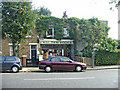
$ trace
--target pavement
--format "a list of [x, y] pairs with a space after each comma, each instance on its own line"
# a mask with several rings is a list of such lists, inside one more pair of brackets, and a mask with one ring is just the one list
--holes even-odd
[[[94, 68], [90, 67], [92, 66], [87, 66], [87, 70], [99, 70], [112, 69], [120, 69], [120, 65], [111, 65], [109, 66], [94, 66]], [[38, 68], [40, 67], [23, 67], [21, 71], [20, 69], [20, 72], [36, 72], [45, 71], [43, 70]]]

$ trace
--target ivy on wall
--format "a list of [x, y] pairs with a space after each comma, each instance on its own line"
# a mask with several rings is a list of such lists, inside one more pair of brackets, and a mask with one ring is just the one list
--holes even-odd
[[[105, 23], [101, 21], [96, 18], [92, 18], [87, 20], [88, 19], [81, 19], [73, 17], [71, 18], [59, 18], [51, 16], [38, 15], [36, 21], [36, 30], [37, 30], [39, 34], [39, 38], [47, 38], [46, 35], [46, 31], [50, 30], [49, 29], [49, 25], [52, 25], [54, 29], [54, 37], [49, 37], [52, 38], [58, 39], [58, 40], [67, 38], [68, 39], [73, 39], [74, 41], [75, 56], [76, 55], [80, 56], [79, 55], [79, 52], [82, 52], [84, 56], [91, 57], [91, 52], [93, 52], [93, 49], [96, 44], [98, 46], [98, 50], [101, 50], [102, 47], [102, 50], [108, 50], [108, 52], [112, 48], [113, 52], [116, 48], [118, 44], [117, 43], [116, 41], [114, 44], [115, 45], [111, 45], [113, 44], [108, 42], [102, 42], [104, 41], [108, 41], [109, 37], [108, 39], [108, 32], [110, 28]], [[81, 42], [82, 41], [83, 43], [87, 43], [87, 47], [86, 45], [83, 50], [80, 51], [79, 48], [80, 47], [79, 42]], [[69, 33], [69, 35], [68, 37], [64, 37], [64, 27], [66, 27]], [[107, 47], [103, 47], [102, 45], [108, 44], [107, 45]], [[113, 46], [113, 47], [109, 47], [109, 46]], [[111, 40], [112, 42], [112, 39]]]

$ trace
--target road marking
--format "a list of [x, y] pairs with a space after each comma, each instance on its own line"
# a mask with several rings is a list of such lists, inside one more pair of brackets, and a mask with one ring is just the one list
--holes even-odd
[[26, 80], [33, 80], [31, 81], [41, 80], [45, 81], [46, 79], [46, 81], [51, 80], [73, 80], [86, 79], [95, 79], [95, 77], [84, 77], [80, 78], [46, 78], [34, 79], [23, 79]]

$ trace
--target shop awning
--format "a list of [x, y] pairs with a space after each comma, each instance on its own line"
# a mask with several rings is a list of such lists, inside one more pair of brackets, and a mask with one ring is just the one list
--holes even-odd
[[73, 40], [67, 39], [58, 40], [54, 39], [39, 39], [40, 44], [73, 44]]

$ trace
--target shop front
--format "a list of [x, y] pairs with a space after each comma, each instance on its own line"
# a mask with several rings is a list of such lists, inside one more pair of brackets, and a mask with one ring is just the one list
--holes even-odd
[[50, 57], [49, 56], [49, 52], [52, 52], [53, 54], [53, 56], [64, 56], [68, 57], [72, 59], [74, 59], [74, 51], [73, 40], [65, 39], [60, 40], [52, 39], [39, 39], [39, 47], [40, 55], [43, 55], [43, 59]]

